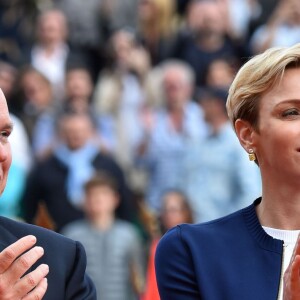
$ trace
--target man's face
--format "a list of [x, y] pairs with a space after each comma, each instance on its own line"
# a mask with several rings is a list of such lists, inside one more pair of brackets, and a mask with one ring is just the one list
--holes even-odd
[[190, 94], [191, 88], [190, 86], [184, 78], [184, 76], [181, 71], [181, 70], [174, 68], [170, 68], [165, 74], [163, 81], [163, 86], [166, 99], [168, 108], [169, 107], [181, 107], [185, 105], [185, 104], [189, 99], [191, 95]]
[[64, 117], [60, 124], [62, 136], [66, 145], [67, 145], [69, 149], [76, 150], [82, 147], [90, 140], [94, 133], [92, 123], [90, 119], [86, 116], [82, 115], [76, 115]]
[[46, 44], [53, 43], [58, 43], [63, 42], [66, 36], [66, 30], [67, 32], [64, 15], [61, 12], [57, 11], [50, 11], [41, 16], [38, 25], [38, 35], [41, 42]]
[[0, 88], [0, 195], [3, 192], [6, 185], [8, 174], [12, 159], [10, 144], [8, 138], [12, 130], [12, 122], [11, 122], [6, 101], [5, 96]]
[[66, 91], [68, 98], [72, 99], [79, 98], [87, 99], [91, 96], [93, 88], [92, 83], [92, 81], [90, 75], [87, 70], [83, 69], [75, 69], [69, 71], [66, 77]]

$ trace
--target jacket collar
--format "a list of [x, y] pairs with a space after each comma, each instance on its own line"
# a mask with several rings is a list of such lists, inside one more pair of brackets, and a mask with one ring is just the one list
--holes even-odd
[[276, 239], [275, 239], [267, 234], [262, 227], [257, 216], [256, 211], [256, 206], [259, 205], [262, 199], [260, 198], [256, 199], [253, 204], [243, 209], [243, 215], [247, 226], [251, 234], [256, 241], [260, 246], [266, 250], [275, 252], [281, 254], [282, 254], [283, 250], [283, 241]]

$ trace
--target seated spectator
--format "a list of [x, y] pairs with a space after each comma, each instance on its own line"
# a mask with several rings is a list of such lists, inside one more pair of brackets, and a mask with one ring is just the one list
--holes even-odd
[[37, 23], [37, 39], [31, 50], [30, 57], [30, 62], [32, 66], [41, 72], [51, 82], [54, 98], [57, 103], [64, 98], [64, 88], [65, 68], [69, 52], [69, 48], [66, 41], [67, 39], [67, 28], [66, 19], [62, 11], [58, 10], [48, 10], [40, 14]]
[[[49, 80], [40, 72], [36, 69], [31, 66], [24, 66], [20, 71], [18, 76], [17, 83], [17, 113], [20, 118], [24, 124], [31, 144], [33, 148], [33, 152], [36, 152], [35, 130], [36, 124], [41, 116], [48, 116], [54, 108], [54, 101], [51, 84]], [[43, 134], [48, 136], [48, 132], [44, 130]]]
[[205, 80], [209, 64], [216, 59], [238, 57], [242, 56], [240, 46], [227, 36], [226, 17], [225, 13], [218, 1], [202, 0], [204, 1], [193, 0], [189, 5], [186, 18], [186, 27], [178, 35], [177, 41], [172, 54], [173, 57], [180, 59], [191, 65], [195, 72], [196, 76], [196, 83], [199, 87], [205, 85]]
[[152, 65], [156, 65], [169, 58], [173, 44], [175, 41], [177, 26], [176, 21], [176, 5], [174, 0], [140, 0], [138, 7], [138, 35], [143, 45], [148, 51], [150, 55]]
[[149, 178], [149, 182], [146, 194], [146, 201], [148, 205], [153, 211], [158, 212], [161, 206], [160, 199], [164, 190], [177, 186], [182, 178], [181, 171], [181, 166], [182, 158], [186, 150], [186, 145], [189, 140], [201, 140], [207, 133], [207, 127], [204, 121], [202, 110], [196, 103], [191, 100], [194, 86], [194, 74], [192, 69], [185, 63], [178, 61], [167, 61], [161, 66], [162, 70], [162, 79], [161, 86], [163, 90], [165, 98], [163, 107], [156, 112], [149, 111], [143, 118], [145, 133], [144, 137], [137, 151], [137, 163], [148, 171]]
[[34, 129], [33, 146], [35, 154], [38, 158], [42, 157], [50, 151], [51, 151], [57, 140], [55, 126], [61, 114], [69, 110], [80, 113], [86, 113], [91, 115], [95, 122], [95, 125], [99, 134], [99, 143], [101, 140], [102, 149], [109, 152], [112, 150], [114, 142], [114, 128], [110, 117], [103, 115], [99, 118], [91, 106], [91, 99], [93, 91], [93, 82], [89, 70], [85, 65], [76, 64], [69, 67], [66, 74], [65, 88], [66, 92], [66, 98], [62, 101], [60, 106], [48, 113], [40, 116], [37, 121]]
[[179, 224], [186, 223], [193, 223], [193, 215], [192, 210], [190, 206], [189, 201], [186, 196], [181, 190], [173, 188], [164, 192], [162, 199], [162, 207], [159, 215], [161, 226], [161, 233], [163, 234], [170, 229]]
[[148, 53], [138, 43], [133, 33], [125, 29], [122, 29], [115, 32], [111, 37], [109, 45], [111, 49], [112, 62], [100, 75], [95, 90], [93, 104], [101, 119], [110, 116], [113, 122], [113, 126], [115, 134], [115, 143], [112, 150], [115, 157], [122, 167], [132, 187], [136, 188], [145, 185], [141, 180], [141, 174], [134, 167], [133, 161], [134, 159], [133, 153], [142, 135], [142, 129], [140, 117], [141, 112], [145, 104], [145, 95], [144, 90], [145, 82], [150, 65]]
[[184, 223], [193, 223], [193, 214], [189, 204], [189, 202], [184, 193], [177, 189], [170, 189], [163, 194], [162, 199], [162, 206], [159, 215], [159, 225], [162, 231], [154, 230], [154, 232], [152, 228], [152, 240], [151, 244], [150, 249], [147, 272], [146, 285], [145, 291], [143, 294], [142, 300], [160, 300], [156, 281], [154, 265], [154, 260], [156, 248], [159, 240], [162, 235], [170, 229], [175, 226]]
[[70, 111], [61, 116], [58, 123], [59, 142], [49, 155], [49, 156], [37, 163], [29, 175], [23, 198], [24, 217], [26, 221], [33, 222], [40, 202], [44, 202], [55, 225], [55, 228], [58, 232], [63, 226], [72, 221], [79, 219], [83, 217], [82, 205], [83, 187], [86, 181], [90, 179], [96, 171], [105, 171], [115, 178], [118, 184], [120, 195], [120, 205], [117, 211], [119, 217], [132, 221], [134, 214], [134, 210], [130, 193], [125, 181], [122, 170], [110, 156], [102, 153], [91, 117], [85, 113], [77, 113]]
[[227, 92], [231, 84], [238, 69], [238, 67], [236, 62], [237, 61], [223, 58], [218, 58], [220, 59], [213, 60], [209, 65], [207, 71], [206, 80], [205, 80], [207, 88], [208, 87], [210, 87], [223, 90]]
[[137, 299], [141, 292], [143, 280], [143, 266], [142, 249], [138, 234], [132, 224], [118, 219], [115, 215], [115, 211], [119, 203], [119, 193], [115, 181], [110, 177], [103, 174], [98, 174], [91, 178], [85, 185], [85, 198], [84, 203], [85, 219], [68, 224], [62, 231], [65, 236], [81, 242], [85, 248], [87, 255], [87, 272], [95, 283], [97, 294], [99, 300], [106, 300], [110, 299], [127, 300]]
[[205, 119], [210, 127], [210, 134], [200, 142], [194, 141], [186, 145], [186, 151], [183, 160], [182, 169], [180, 173], [181, 181], [180, 185], [187, 195], [190, 200], [190, 204], [193, 210], [195, 221], [200, 222], [206, 221], [223, 216], [232, 212], [251, 203], [252, 199], [259, 196], [261, 192], [260, 175], [259, 170], [257, 166], [249, 163], [247, 155], [240, 146], [239, 142], [229, 122], [225, 107], [227, 92], [210, 88], [199, 95], [199, 101], [204, 113]]
[[224, 1], [219, 1], [219, 4], [225, 13], [225, 17], [227, 30], [227, 34], [234, 40], [241, 41], [239, 42], [245, 43], [249, 35], [250, 26], [253, 22], [257, 20], [261, 13], [260, 0], [246, 0], [242, 1], [238, 0], [228, 0]]
[[68, 21], [69, 29], [69, 40], [71, 48], [69, 61], [79, 60], [84, 61], [91, 71], [92, 78], [94, 82], [97, 80], [99, 73], [106, 64], [105, 50], [108, 40], [115, 30], [124, 27], [136, 28], [137, 18], [137, 9], [139, 0], [86, 0], [83, 4], [82, 0], [65, 0], [63, 1], [56, 1], [56, 5], [66, 14]]

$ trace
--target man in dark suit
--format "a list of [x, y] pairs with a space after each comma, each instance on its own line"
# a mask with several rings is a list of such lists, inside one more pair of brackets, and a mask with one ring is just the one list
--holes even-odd
[[[92, 282], [85, 273], [86, 261], [86, 257], [83, 247], [77, 242], [68, 239], [51, 231], [24, 223], [20, 223], [1, 217], [0, 218], [0, 300], [20, 300], [18, 299], [29, 300], [41, 299], [48, 300], [92, 300], [96, 299], [95, 289]], [[8, 138], [12, 130], [12, 125], [9, 114], [5, 97], [0, 88], [0, 193], [2, 193], [5, 187], [9, 169], [11, 162], [11, 151]]]
[[99, 135], [96, 131], [91, 115], [86, 112], [77, 112], [72, 109], [70, 109], [57, 116], [57, 141], [54, 147], [50, 151], [49, 155], [37, 162], [29, 173], [21, 203], [22, 207], [23, 219], [30, 223], [35, 222], [36, 214], [38, 210], [40, 203], [44, 203], [54, 224], [54, 229], [58, 232], [70, 222], [84, 218], [83, 208], [83, 187], [86, 181], [92, 177], [95, 172], [106, 173], [114, 178], [118, 186], [118, 190], [120, 195], [120, 204], [116, 212], [118, 217], [129, 221], [133, 221], [135, 216], [135, 209], [130, 190], [126, 182], [123, 171], [117, 163], [99, 144]]

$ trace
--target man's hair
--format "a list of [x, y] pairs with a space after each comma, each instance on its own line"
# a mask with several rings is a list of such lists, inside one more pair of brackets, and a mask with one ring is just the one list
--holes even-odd
[[270, 48], [263, 53], [255, 56], [242, 66], [242, 67], [238, 72], [230, 88], [226, 106], [229, 118], [234, 128], [235, 121], [238, 119], [242, 119], [248, 121], [255, 130], [259, 130], [259, 103], [263, 94], [279, 83], [287, 69], [300, 67], [300, 44], [297, 44], [291, 47], [282, 47]]
[[167, 60], [160, 65], [161, 70], [162, 74], [162, 78], [168, 71], [173, 70], [180, 70], [181, 74], [182, 72], [184, 82], [188, 83], [189, 85], [193, 85], [195, 81], [195, 75], [194, 71], [190, 65], [183, 61], [175, 59], [169, 59], [171, 60]]

